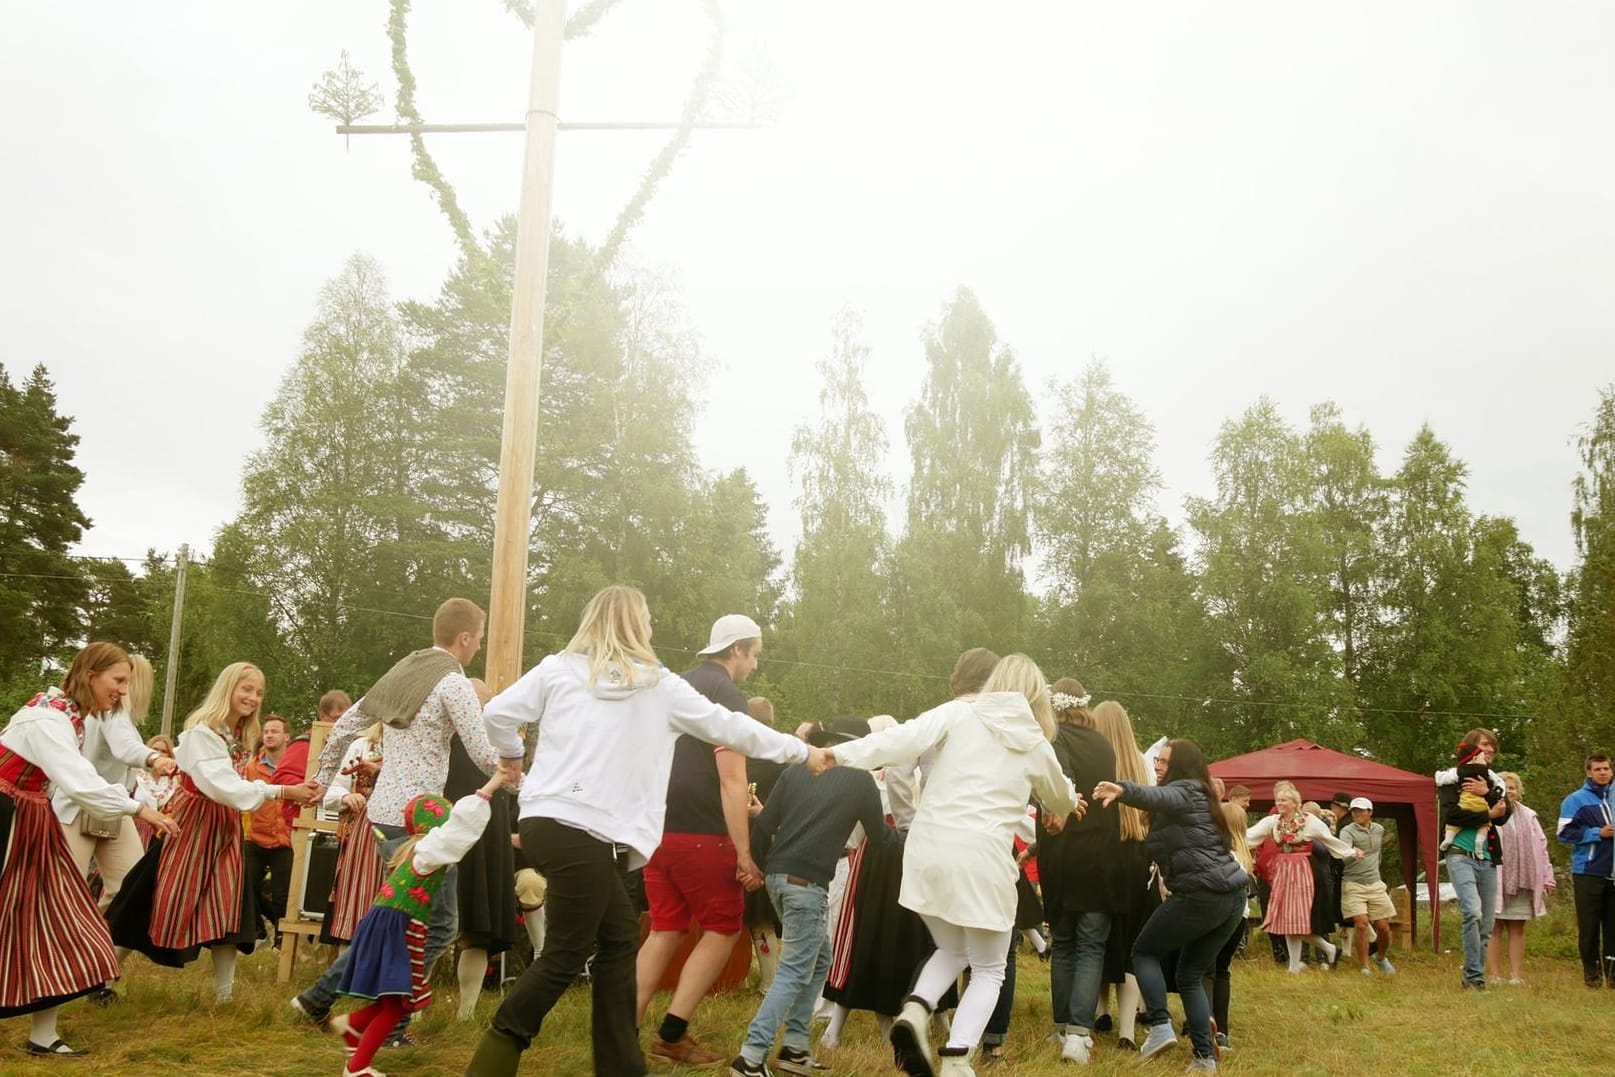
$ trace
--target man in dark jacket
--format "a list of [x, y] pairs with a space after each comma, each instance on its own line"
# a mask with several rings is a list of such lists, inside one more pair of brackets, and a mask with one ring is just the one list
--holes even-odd
[[[1065, 827], [1059, 835], [1049, 835], [1039, 819], [1038, 859], [1045, 909], [1052, 927], [1051, 996], [1057, 1035], [1062, 1037], [1062, 1059], [1086, 1065], [1094, 1043], [1091, 1038], [1115, 901], [1110, 870], [1119, 858], [1120, 818], [1117, 808], [1094, 809]], [[1051, 699], [1059, 725], [1052, 745], [1063, 770], [1079, 792], [1089, 792], [1100, 782], [1116, 781], [1116, 757], [1108, 740], [1095, 729], [1087, 707], [1088, 697], [1077, 682], [1064, 679], [1055, 683]]]
[[[1437, 786], [1442, 829], [1452, 826], [1460, 828], [1446, 852], [1447, 874], [1455, 890], [1462, 917], [1462, 933], [1464, 956], [1463, 985], [1466, 989], [1485, 990], [1484, 959], [1492, 931], [1497, 897], [1496, 869], [1502, 854], [1497, 828], [1511, 816], [1511, 807], [1501, 783], [1478, 777], [1466, 779], [1460, 784]], [[1472, 761], [1488, 766], [1496, 755], [1497, 743], [1490, 731], [1479, 729], [1469, 732], [1462, 743], [1479, 747]], [[1465, 791], [1484, 797], [1489, 808], [1485, 812], [1465, 810], [1458, 803], [1459, 794]], [[1486, 840], [1479, 841], [1479, 828], [1486, 827]]]

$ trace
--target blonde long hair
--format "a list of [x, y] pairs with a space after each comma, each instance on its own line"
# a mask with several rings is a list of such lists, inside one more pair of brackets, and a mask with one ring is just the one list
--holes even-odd
[[138, 654], [130, 654], [131, 671], [125, 701], [125, 706], [136, 728], [142, 725], [148, 715], [153, 695], [154, 685], [154, 676], [152, 664], [147, 658]]
[[1246, 836], [1247, 821], [1246, 813], [1232, 802], [1218, 805], [1228, 818], [1231, 837], [1231, 852], [1238, 863], [1249, 873], [1253, 871], [1253, 857]]
[[429, 831], [423, 832], [411, 835], [399, 846], [387, 860], [385, 865], [386, 871], [390, 873], [411, 859], [415, 849], [421, 840]]
[[651, 646], [650, 616], [645, 596], [638, 589], [624, 585], [610, 585], [595, 594], [585, 607], [578, 630], [564, 650], [566, 655], [586, 655], [589, 660], [589, 684], [595, 684], [615, 670], [632, 684], [648, 674], [653, 684], [659, 678], [660, 662]]
[[[1137, 746], [1132, 724], [1124, 707], [1116, 701], [1108, 700], [1100, 703], [1091, 710], [1094, 726], [1112, 746], [1116, 757], [1117, 781], [1130, 781], [1140, 785], [1151, 784], [1143, 756]], [[1135, 808], [1119, 804], [1122, 841], [1143, 841], [1148, 831], [1145, 813]]]
[[[204, 726], [228, 741], [233, 732], [231, 727], [233, 695], [240, 683], [249, 676], [256, 676], [267, 685], [262, 671], [251, 663], [237, 662], [229, 665], [219, 674], [203, 703], [189, 714], [184, 724], [185, 731]], [[241, 747], [249, 754], [255, 754], [261, 738], [260, 716], [262, 703], [260, 698], [259, 707], [247, 718], [242, 728]]]
[[1000, 659], [982, 687], [982, 693], [999, 692], [1018, 692], [1025, 696], [1045, 739], [1052, 741], [1056, 733], [1056, 726], [1045, 677], [1036, 663], [1024, 654], [1011, 654]]

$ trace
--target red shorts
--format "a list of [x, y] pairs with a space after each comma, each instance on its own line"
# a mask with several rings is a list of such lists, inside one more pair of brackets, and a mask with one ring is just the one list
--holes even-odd
[[734, 845], [726, 835], [664, 833], [661, 844], [644, 868], [643, 877], [653, 931], [688, 931], [692, 917], [704, 931], [722, 935], [738, 934], [743, 927], [744, 889], [736, 877], [737, 857]]

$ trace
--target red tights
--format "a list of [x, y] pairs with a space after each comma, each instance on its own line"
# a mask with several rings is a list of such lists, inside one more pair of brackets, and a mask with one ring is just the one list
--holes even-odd
[[347, 1073], [355, 1073], [369, 1066], [382, 1044], [402, 1019], [406, 1000], [403, 996], [389, 995], [381, 998], [367, 1006], [348, 1015], [349, 1029], [359, 1037], [356, 1049], [347, 1065]]

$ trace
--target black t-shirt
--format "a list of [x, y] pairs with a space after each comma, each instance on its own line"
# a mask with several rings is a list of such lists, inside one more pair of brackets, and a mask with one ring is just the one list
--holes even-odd
[[[727, 835], [728, 829], [723, 816], [720, 784], [714, 746], [689, 735], [682, 735], [676, 741], [668, 786], [664, 833]], [[715, 662], [705, 661], [682, 676], [692, 687], [712, 701], [741, 714], [747, 713], [747, 700], [725, 670]]]

